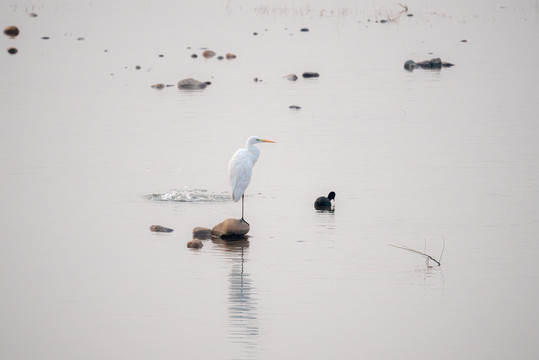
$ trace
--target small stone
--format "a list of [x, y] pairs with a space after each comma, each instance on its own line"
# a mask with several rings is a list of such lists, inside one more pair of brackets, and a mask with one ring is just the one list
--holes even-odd
[[162, 58], [165, 56], [163, 54], [159, 54], [158, 57]]
[[417, 67], [416, 63], [412, 60], [407, 60], [404, 65], [404, 68], [407, 70], [412, 70], [416, 68]]
[[202, 240], [206, 240], [211, 238], [211, 236], [212, 230], [208, 228], [202, 227], [195, 227], [192, 232], [193, 238], [197, 238]]
[[165, 84], [159, 83], [151, 85], [152, 88], [159, 89], [163, 89], [165, 86]]
[[307, 28], [301, 28], [300, 31], [303, 32], [309, 32], [309, 29]]
[[388, 20], [383, 19], [379, 21], [381, 22], [379, 23], [388, 23]]
[[82, 41], [86, 39], [84, 37], [80, 37], [76, 39], [79, 41]]
[[289, 109], [298, 110], [302, 109], [301, 108], [300, 106], [295, 105], [291, 105], [290, 104]]
[[315, 72], [304, 72], [302, 76], [305, 78], [310, 78], [319, 77], [319, 74]]
[[194, 58], [198, 58], [198, 55], [196, 54], [192, 54], [191, 57]]
[[159, 225], [153, 225], [149, 227], [152, 232], [171, 232], [174, 230], [170, 228], [169, 228]]
[[411, 13], [406, 15], [409, 17], [411, 17], [415, 16]]
[[7, 52], [12, 55], [14, 55], [18, 53], [18, 50], [16, 48], [12, 47], [11, 47], [7, 49]]
[[461, 42], [465, 43], [468, 41], [466, 39], [462, 39]]
[[141, 68], [142, 67], [138, 65], [135, 67], [136, 70], [140, 70]]
[[250, 228], [249, 224], [242, 219], [238, 219], [228, 218], [222, 222], [212, 228], [211, 232], [212, 236], [220, 237], [224, 239], [238, 239], [242, 238], [249, 232]]
[[43, 36], [43, 37], [40, 38], [44, 40], [48, 40], [51, 38], [47, 36]]
[[222, 60], [225, 58], [222, 56], [218, 56], [217, 58], [218, 60]]
[[4, 34], [12, 38], [14, 38], [19, 35], [20, 31], [19, 31], [18, 27], [14, 26], [9, 26], [4, 29]]
[[236, 55], [231, 53], [227, 53], [226, 55], [226, 59], [236, 59]]
[[195, 238], [187, 242], [187, 247], [190, 248], [198, 249], [203, 247], [203, 244], [201, 240], [197, 238]]
[[32, 13], [29, 14], [30, 17], [37, 17], [38, 15], [37, 14], [32, 12]]
[[190, 78], [186, 79], [184, 79], [178, 82], [178, 88], [181, 89], [188, 89], [186, 90], [193, 89], [204, 89], [207, 85], [206, 83]]
[[254, 32], [253, 35], [256, 36], [259, 34], [256, 32]]
[[285, 78], [290, 81], [296, 81], [298, 78], [296, 74], [291, 74], [287, 75], [283, 78]]

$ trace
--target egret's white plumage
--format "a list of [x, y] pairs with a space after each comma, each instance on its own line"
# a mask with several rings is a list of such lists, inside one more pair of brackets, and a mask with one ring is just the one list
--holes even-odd
[[[230, 181], [232, 188], [232, 199], [236, 202], [243, 198], [244, 193], [250, 181], [252, 173], [252, 169], [258, 159], [261, 151], [256, 147], [254, 145], [261, 142], [267, 142], [274, 143], [274, 141], [262, 139], [256, 136], [252, 136], [247, 139], [245, 148], [241, 148], [237, 150], [230, 160], [228, 166], [228, 170]], [[242, 204], [242, 219], [243, 217], [243, 202]]]

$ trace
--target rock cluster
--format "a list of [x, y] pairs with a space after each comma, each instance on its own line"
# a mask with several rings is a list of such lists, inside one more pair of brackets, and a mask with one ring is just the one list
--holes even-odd
[[433, 58], [433, 59], [420, 62], [416, 62], [412, 60], [407, 60], [404, 65], [405, 70], [413, 70], [417, 68], [430, 69], [439, 69], [443, 67], [449, 67], [454, 66], [454, 64], [446, 62], [442, 62], [440, 58]]

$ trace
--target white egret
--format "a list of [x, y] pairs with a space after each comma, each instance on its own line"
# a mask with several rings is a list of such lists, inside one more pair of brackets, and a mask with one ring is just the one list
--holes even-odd
[[260, 155], [260, 150], [256, 147], [254, 145], [261, 142], [275, 143], [274, 141], [262, 139], [256, 136], [252, 136], [247, 139], [245, 148], [241, 148], [237, 150], [228, 163], [228, 170], [230, 181], [232, 188], [232, 197], [235, 202], [239, 201], [240, 197], [242, 200], [242, 219], [244, 222], [244, 193], [250, 181], [253, 168]]
[[318, 197], [315, 201], [314, 206], [316, 210], [332, 210], [332, 205], [334, 205], [335, 193], [336, 192], [331, 191], [328, 195], [327, 197], [322, 196]]

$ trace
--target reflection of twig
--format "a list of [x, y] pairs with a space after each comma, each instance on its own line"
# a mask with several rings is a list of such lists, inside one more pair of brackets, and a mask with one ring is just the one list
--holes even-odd
[[[398, 248], [409, 251], [415, 253], [419, 254], [426, 257], [427, 259], [427, 264], [428, 266], [428, 261], [429, 259], [437, 263], [438, 266], [442, 265], [441, 264], [441, 258], [443, 254], [443, 250], [442, 248], [442, 253], [440, 256], [440, 261], [427, 254], [425, 249], [425, 252], [422, 252], [405, 246], [401, 246], [390, 244], [389, 243], [390, 246]], [[445, 238], [444, 240], [444, 249], [445, 247]], [[425, 240], [425, 246], [426, 248], [426, 238]]]

